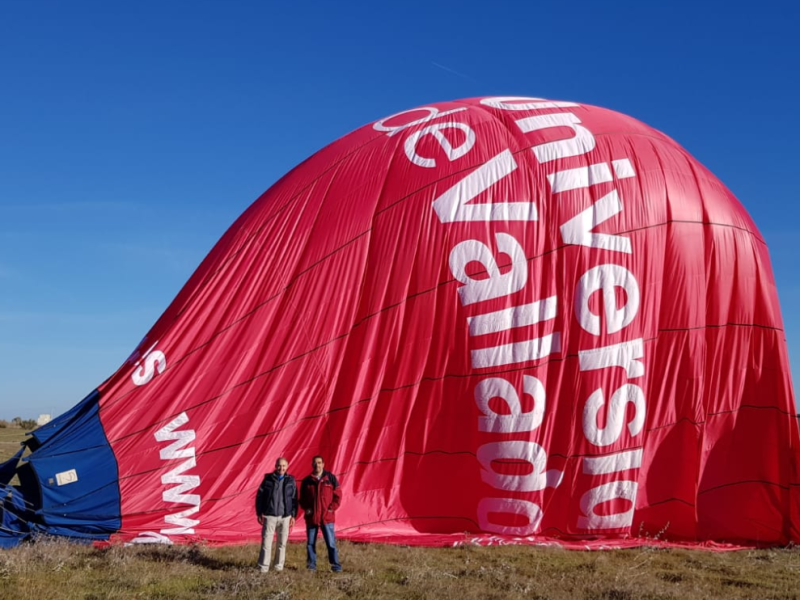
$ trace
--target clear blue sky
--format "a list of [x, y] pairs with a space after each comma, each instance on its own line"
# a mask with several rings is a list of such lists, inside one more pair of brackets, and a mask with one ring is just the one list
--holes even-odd
[[115, 371], [159, 316], [221, 234], [246, 207], [285, 172], [334, 139], [370, 121], [420, 104], [480, 95], [520, 95], [572, 100], [608, 107], [633, 116], [669, 134], [716, 174], [745, 204], [769, 243], [779, 289], [795, 382], [800, 380], [800, 105], [800, 3], [792, 0], [745, 3], [692, 1], [450, 2], [159, 1], [115, 2], [99, 1], [1, 0], [0, 13], [0, 418], [64, 412]]

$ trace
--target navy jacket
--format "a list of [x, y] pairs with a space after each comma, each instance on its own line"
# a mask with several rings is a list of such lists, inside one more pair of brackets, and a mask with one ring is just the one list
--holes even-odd
[[297, 488], [295, 478], [287, 473], [284, 477], [284, 484], [283, 488], [284, 496], [284, 507], [283, 514], [277, 514], [277, 509], [273, 491], [275, 487], [280, 481], [274, 472], [265, 475], [256, 495], [255, 506], [257, 516], [264, 515], [285, 517], [290, 516], [297, 517], [298, 503]]

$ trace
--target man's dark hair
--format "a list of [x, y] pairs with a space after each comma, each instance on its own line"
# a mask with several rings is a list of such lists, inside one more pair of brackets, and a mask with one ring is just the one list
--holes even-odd
[[320, 455], [315, 455], [312, 459], [312, 463], [316, 461], [316, 459], [321, 459], [324, 465], [324, 458]]

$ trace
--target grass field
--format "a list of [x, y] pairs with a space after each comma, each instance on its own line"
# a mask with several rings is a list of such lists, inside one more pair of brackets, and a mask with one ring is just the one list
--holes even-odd
[[278, 600], [314, 598], [339, 599], [422, 599], [441, 600], [530, 599], [550, 598], [576, 600], [581, 599], [754, 598], [787, 599], [799, 597], [800, 553], [790, 550], [714, 553], [699, 551], [650, 549], [590, 552], [514, 547], [417, 548], [341, 543], [343, 573], [307, 572], [304, 568], [304, 547], [300, 544], [290, 544], [285, 572], [261, 574], [254, 568], [258, 549], [255, 545], [223, 548], [149, 546], [98, 548], [79, 546], [61, 541], [43, 541], [0, 553], [0, 598], [47, 600], [155, 598], [195, 599], [260, 598]]
[[[800, 551], [792, 549], [758, 550], [718, 553], [695, 550], [645, 548], [633, 550], [585, 552], [515, 546], [493, 547], [419, 548], [340, 542], [343, 573], [322, 572], [312, 573], [305, 571], [305, 547], [301, 544], [290, 544], [285, 572], [261, 574], [254, 568], [259, 548], [255, 545], [214, 548], [199, 545], [176, 547], [150, 545], [101, 548], [73, 544], [57, 539], [42, 539], [0, 553], [0, 600], [85, 600], [149, 598], [172, 599], [247, 599], [296, 600], [312, 598], [369, 600], [376, 599], [486, 600], [491, 599], [607, 599], [611, 600], [732, 598], [797, 599], [800, 595]], [[0, 429], [0, 450], [7, 457], [17, 450], [22, 431]]]
[[0, 461], [5, 461], [20, 449], [20, 443], [25, 437], [25, 431], [16, 427], [9, 427], [5, 428], [0, 428]]

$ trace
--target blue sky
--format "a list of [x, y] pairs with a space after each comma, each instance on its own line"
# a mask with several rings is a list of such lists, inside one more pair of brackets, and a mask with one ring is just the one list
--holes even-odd
[[732, 2], [596, 2], [588, 0], [569, 2], [345, 2], [198, 1], [76, 2], [4, 0], [0, 10], [0, 418], [63, 412], [115, 372], [231, 222], [282, 174], [331, 141], [368, 122], [417, 105], [472, 96], [521, 95], [580, 101], [627, 113], [670, 135], [715, 173], [747, 207], [768, 242], [777, 279], [795, 382], [800, 374], [800, 263], [797, 248], [800, 237], [800, 38], [796, 31], [800, 10], [797, 2], [765, 0], [734, 9]]

